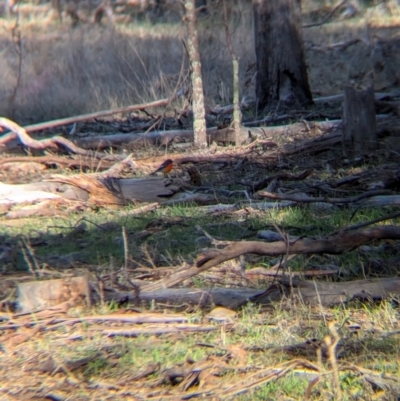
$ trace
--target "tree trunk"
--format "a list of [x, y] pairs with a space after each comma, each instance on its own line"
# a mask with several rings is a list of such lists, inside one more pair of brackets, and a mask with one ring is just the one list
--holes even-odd
[[256, 96], [259, 109], [274, 109], [281, 106], [292, 107], [306, 106], [313, 103], [308, 81], [303, 47], [300, 0], [253, 0], [255, 43], [257, 66]]
[[377, 149], [377, 128], [375, 107], [374, 91], [372, 85], [364, 90], [358, 90], [352, 85], [347, 85], [344, 90], [343, 115], [343, 145], [344, 153], [347, 154], [346, 150], [351, 149], [352, 151], [359, 152]]
[[193, 116], [194, 120], [193, 124], [194, 134], [194, 142], [196, 146], [203, 147], [207, 146], [206, 133], [206, 127], [205, 112], [203, 88], [202, 78], [201, 63], [198, 42], [198, 38], [196, 24], [196, 13], [195, 0], [189, 0], [185, 2], [186, 16], [189, 34], [187, 40], [187, 44], [191, 66], [191, 75], [193, 95], [192, 105], [193, 109]]

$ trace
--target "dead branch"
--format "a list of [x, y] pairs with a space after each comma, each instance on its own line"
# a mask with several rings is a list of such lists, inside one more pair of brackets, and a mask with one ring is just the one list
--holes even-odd
[[319, 51], [324, 53], [328, 51], [334, 50], [343, 51], [348, 48], [348, 47], [363, 41], [362, 39], [358, 38], [354, 38], [349, 40], [345, 41], [338, 42], [330, 45], [324, 46], [317, 46], [313, 45], [309, 46], [309, 50]]
[[206, 326], [195, 324], [186, 324], [182, 325], [155, 327], [150, 327], [131, 329], [109, 329], [107, 330], [101, 329], [102, 334], [106, 335], [109, 337], [117, 336], [134, 337], [147, 334], [154, 335], [173, 333], [198, 332], [215, 331], [221, 328], [215, 325], [210, 326]]
[[[60, 136], [56, 136], [48, 139], [36, 140], [32, 138], [27, 134], [26, 130], [14, 122], [4, 117], [0, 117], [0, 126], [4, 127], [10, 130], [20, 141], [24, 145], [29, 148], [39, 150], [45, 150], [51, 148], [59, 149], [60, 146], [68, 150], [73, 153], [86, 156], [90, 154], [90, 152], [78, 147], [70, 141]], [[11, 136], [7, 134], [0, 139], [0, 145], [6, 137], [9, 140], [15, 139]]]
[[[343, 100], [344, 95], [343, 93], [341, 94], [333, 95], [324, 97], [314, 98], [314, 103], [321, 103], [338, 102]], [[399, 92], [395, 91], [391, 92], [379, 92], [375, 93], [375, 99], [377, 103], [378, 107], [380, 103], [384, 99], [394, 98], [399, 96]]]
[[287, 254], [303, 254], [316, 253], [339, 254], [351, 251], [373, 240], [382, 239], [400, 239], [400, 227], [394, 226], [379, 226], [372, 228], [354, 231], [350, 231], [319, 239], [314, 239], [308, 238], [294, 242], [294, 243], [282, 241], [271, 243], [252, 241], [231, 242], [229, 245], [222, 249], [211, 249], [207, 250], [198, 256], [196, 260], [196, 266], [203, 271], [226, 261], [240, 256], [249, 253], [272, 256], [278, 256]]
[[111, 168], [115, 164], [115, 160], [108, 160], [110, 154], [106, 158], [102, 158], [100, 162], [97, 158], [92, 157], [66, 158], [58, 156], [52, 155], [48, 155], [44, 156], [40, 156], [34, 157], [35, 156], [17, 157], [8, 157], [0, 158], [0, 165], [11, 163], [24, 163], [29, 162], [38, 163], [47, 166], [56, 165], [60, 167], [66, 168], [70, 168], [91, 169], [98, 171]]
[[[293, 181], [302, 180], [308, 177], [312, 172], [312, 170], [306, 170], [298, 174], [295, 174], [279, 173], [270, 177], [268, 177], [256, 183], [252, 184], [248, 184], [251, 188], [251, 192], [256, 192], [263, 188], [267, 187], [272, 181], [276, 180], [280, 180]], [[258, 193], [262, 196], [265, 196], [260, 193]], [[263, 193], [269, 193], [264, 191]]]
[[314, 197], [311, 197], [303, 195], [297, 195], [283, 194], [271, 193], [266, 191], [262, 191], [258, 192], [258, 195], [272, 199], [281, 200], [291, 201], [303, 203], [323, 202], [337, 204], [345, 204], [354, 203], [358, 202], [363, 199], [381, 195], [390, 195], [394, 193], [389, 190], [376, 190], [374, 191], [369, 191], [359, 195], [353, 197], [345, 198]]
[[149, 108], [165, 106], [169, 104], [174, 98], [166, 98], [152, 102], [134, 105], [116, 109], [110, 109], [92, 113], [60, 119], [54, 120], [47, 122], [29, 125], [24, 127], [26, 132], [31, 132], [58, 127], [59, 126], [75, 123], [108, 116], [110, 115], [131, 112], [137, 110], [143, 110]]

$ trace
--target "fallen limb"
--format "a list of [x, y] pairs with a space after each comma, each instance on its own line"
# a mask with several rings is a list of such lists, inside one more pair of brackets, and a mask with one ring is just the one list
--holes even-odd
[[373, 191], [369, 191], [359, 195], [353, 197], [345, 198], [314, 197], [311, 197], [303, 195], [279, 194], [275, 193], [271, 193], [266, 191], [262, 191], [258, 192], [258, 195], [272, 199], [281, 200], [291, 201], [303, 203], [323, 202], [337, 204], [342, 204], [355, 203], [366, 198], [369, 198], [380, 195], [389, 195], [393, 194], [393, 191], [387, 190], [377, 190]]
[[73, 143], [65, 138], [58, 136], [53, 136], [55, 137], [40, 140], [36, 140], [32, 138], [27, 134], [26, 130], [14, 122], [4, 117], [0, 117], [0, 126], [4, 127], [12, 131], [12, 134], [7, 134], [0, 138], [0, 144], [5, 143], [9, 140], [15, 139], [17, 137], [23, 145], [29, 148], [37, 150], [46, 150], [50, 148], [57, 149], [61, 147], [66, 149], [72, 153], [86, 156], [91, 154], [91, 153], [77, 146]]
[[146, 334], [153, 335], [172, 333], [199, 332], [211, 331], [220, 330], [220, 326], [213, 325], [211, 326], [207, 326], [191, 324], [184, 325], [166, 326], [152, 327], [148, 327], [132, 329], [127, 329], [101, 330], [101, 333], [110, 337], [116, 336], [133, 337]]
[[199, 255], [196, 261], [196, 266], [203, 271], [228, 260], [250, 253], [261, 255], [276, 256], [288, 254], [303, 254], [316, 253], [339, 254], [350, 251], [373, 240], [382, 239], [400, 239], [400, 227], [396, 226], [380, 226], [371, 228], [354, 231], [350, 231], [319, 239], [314, 239], [308, 238], [296, 241], [288, 244], [284, 241], [269, 243], [253, 241], [230, 242], [224, 249], [210, 249]]
[[26, 126], [25, 129], [27, 132], [31, 132], [38, 131], [64, 125], [85, 121], [92, 119], [103, 117], [111, 115], [116, 114], [131, 112], [137, 110], [143, 110], [149, 108], [165, 106], [169, 104], [172, 100], [172, 98], [166, 98], [151, 102], [134, 105], [116, 109], [110, 109], [92, 113], [60, 119], [55, 120], [43, 123], [40, 123]]
[[103, 159], [99, 161], [98, 159], [91, 156], [90, 157], [68, 158], [52, 155], [48, 155], [44, 156], [39, 156], [35, 157], [31, 156], [19, 157], [5, 157], [0, 159], [0, 166], [2, 165], [14, 163], [25, 163], [29, 162], [38, 163], [47, 166], [57, 165], [59, 167], [66, 168], [89, 169], [99, 171], [110, 168], [115, 164], [115, 160], [111, 160]]

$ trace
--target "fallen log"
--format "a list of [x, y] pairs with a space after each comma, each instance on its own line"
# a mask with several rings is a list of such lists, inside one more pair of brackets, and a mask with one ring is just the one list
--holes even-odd
[[119, 302], [123, 300], [127, 301], [148, 303], [153, 302], [172, 305], [187, 304], [203, 307], [214, 305], [235, 309], [251, 301], [265, 304], [282, 301], [286, 297], [313, 305], [331, 306], [345, 303], [356, 299], [367, 300], [379, 300], [395, 296], [400, 296], [400, 277], [388, 277], [380, 279], [359, 280], [348, 282], [334, 283], [330, 282], [293, 280], [292, 288], [288, 282], [280, 280], [275, 284], [265, 291], [247, 288], [180, 288], [170, 289], [162, 288], [151, 291], [140, 291], [139, 296], [133, 292], [119, 292], [107, 294], [106, 300]]
[[161, 202], [166, 200], [181, 190], [179, 183], [170, 179], [161, 177], [149, 177], [134, 179], [121, 179], [109, 177], [102, 177], [95, 174], [91, 175], [80, 174], [75, 176], [64, 176], [58, 175], [44, 181], [33, 183], [16, 185], [0, 184], [0, 204], [10, 205], [31, 203], [49, 199], [67, 199], [73, 201], [87, 202], [92, 205], [102, 206], [121, 205], [136, 201], [141, 202]]
[[41, 130], [53, 128], [60, 126], [89, 120], [107, 116], [115, 114], [121, 114], [138, 110], [143, 110], [149, 108], [165, 106], [171, 102], [172, 98], [166, 98], [151, 102], [124, 107], [116, 109], [110, 109], [92, 113], [59, 119], [47, 122], [29, 125], [24, 127], [27, 132], [41, 131]]

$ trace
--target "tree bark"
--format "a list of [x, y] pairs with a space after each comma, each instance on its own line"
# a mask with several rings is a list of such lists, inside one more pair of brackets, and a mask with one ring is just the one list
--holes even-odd
[[191, 75], [193, 95], [193, 112], [194, 120], [193, 124], [194, 134], [194, 142], [196, 146], [203, 147], [207, 147], [206, 132], [206, 127], [205, 112], [203, 88], [201, 65], [196, 24], [196, 9], [195, 0], [187, 0], [185, 4], [187, 24], [189, 33], [187, 41], [189, 55], [191, 66]]
[[347, 85], [344, 90], [343, 117], [343, 138], [344, 154], [349, 147], [354, 151], [358, 152], [370, 150], [375, 150], [377, 147], [377, 126], [375, 108], [375, 104], [374, 91], [372, 85], [364, 90], [358, 90], [352, 85]]
[[259, 109], [274, 109], [279, 106], [294, 107], [306, 106], [313, 103], [307, 75], [302, 37], [300, 0], [253, 0], [255, 43], [257, 66], [256, 96]]

